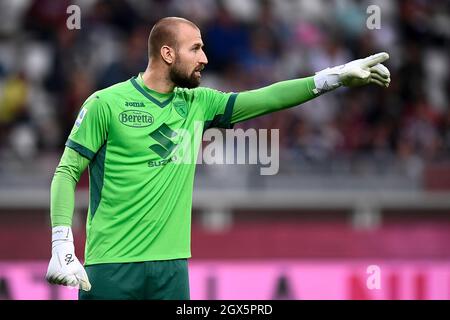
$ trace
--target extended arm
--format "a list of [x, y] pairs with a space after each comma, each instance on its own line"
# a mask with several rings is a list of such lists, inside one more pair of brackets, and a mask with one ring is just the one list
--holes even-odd
[[263, 88], [239, 93], [236, 100], [231, 120], [231, 123], [235, 123], [276, 111], [295, 106], [305, 102], [315, 97], [316, 95], [313, 91], [315, 87], [313, 77], [308, 77], [308, 78], [289, 80], [279, 82]]
[[384, 87], [388, 87], [390, 82], [390, 74], [388, 69], [380, 63], [390, 58], [387, 53], [379, 53], [368, 57], [352, 61], [344, 65], [326, 69], [316, 73], [316, 75], [306, 78], [282, 81], [263, 88], [239, 93], [236, 100], [231, 119], [231, 123], [235, 123], [276, 111], [296, 106], [316, 97], [325, 92], [333, 90], [341, 86], [355, 87], [372, 83]]

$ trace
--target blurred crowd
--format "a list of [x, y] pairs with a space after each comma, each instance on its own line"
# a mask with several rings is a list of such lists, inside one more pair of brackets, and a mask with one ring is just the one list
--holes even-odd
[[[372, 86], [359, 89], [341, 89], [309, 102], [302, 106], [248, 121], [238, 125], [243, 128], [279, 128], [283, 157], [295, 164], [346, 162], [361, 159], [387, 164], [405, 161], [424, 162], [450, 158], [449, 60], [450, 28], [449, 1], [427, 0], [392, 1], [312, 0], [188, 0], [78, 0], [16, 0], [0, 2], [0, 159], [27, 160], [44, 153], [54, 153], [58, 158], [82, 102], [94, 91], [128, 79], [145, 69], [147, 62], [147, 37], [153, 23], [165, 16], [183, 16], [195, 22], [201, 29], [209, 62], [201, 85], [234, 92], [258, 88], [282, 80], [308, 76], [327, 67], [337, 65], [381, 51], [387, 51], [391, 57], [386, 63], [391, 72], [392, 84], [387, 90]], [[65, 24], [70, 14], [65, 11], [73, 3], [81, 8], [81, 29], [69, 30]], [[381, 8], [381, 28], [372, 30], [366, 26], [368, 6], [375, 4]]]

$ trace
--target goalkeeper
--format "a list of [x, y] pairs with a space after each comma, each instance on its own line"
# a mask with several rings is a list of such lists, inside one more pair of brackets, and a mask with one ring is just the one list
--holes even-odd
[[[342, 86], [350, 87], [372, 84], [387, 88], [390, 82], [389, 70], [380, 63], [388, 59], [388, 53], [380, 53], [339, 66], [323, 70], [310, 77], [279, 82], [260, 89], [237, 93], [225, 93], [211, 89], [199, 87], [202, 71], [208, 61], [204, 52], [200, 31], [195, 24], [182, 18], [170, 17], [159, 20], [153, 27], [148, 38], [149, 63], [146, 70], [130, 79], [94, 93], [84, 103], [67, 140], [65, 149], [52, 181], [51, 193], [52, 254], [45, 277], [50, 283], [71, 286], [79, 286], [79, 299], [189, 299], [188, 259], [191, 255], [190, 249], [191, 211], [195, 164], [176, 163], [173, 157], [184, 136], [178, 132], [188, 132], [195, 136], [195, 124], [201, 123], [202, 130], [212, 127], [231, 128], [235, 123], [269, 113], [299, 105], [324, 93]], [[83, 266], [76, 257], [71, 228], [76, 184], [85, 168], [89, 168], [89, 206], [86, 224], [86, 242]], [[201, 141], [201, 136], [193, 145], [196, 155]]]

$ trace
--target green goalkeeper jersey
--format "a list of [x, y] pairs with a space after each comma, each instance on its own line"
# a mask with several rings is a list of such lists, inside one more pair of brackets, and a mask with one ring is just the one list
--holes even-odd
[[113, 263], [176, 259], [190, 257], [191, 208], [196, 157], [201, 141], [201, 135], [207, 127], [231, 127], [230, 122], [236, 95], [206, 88], [186, 89], [175, 88], [171, 94], [162, 94], [147, 88], [140, 75], [129, 80], [96, 92], [87, 99], [80, 111], [65, 145], [89, 159], [90, 196], [86, 230], [85, 264]]

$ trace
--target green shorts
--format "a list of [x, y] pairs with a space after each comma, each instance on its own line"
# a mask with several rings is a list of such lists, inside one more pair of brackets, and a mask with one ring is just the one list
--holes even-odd
[[79, 290], [79, 300], [91, 300], [95, 299], [122, 300], [190, 300], [189, 287], [188, 266], [187, 259], [178, 259], [176, 260], [154, 261], [131, 263], [118, 263], [90, 265], [85, 267], [90, 282], [92, 286], [91, 290], [87, 292]]

